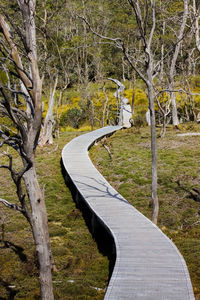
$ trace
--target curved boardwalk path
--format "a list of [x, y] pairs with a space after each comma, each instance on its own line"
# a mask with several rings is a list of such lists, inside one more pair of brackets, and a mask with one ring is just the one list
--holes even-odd
[[91, 221], [95, 230], [95, 220], [100, 220], [100, 222], [111, 234], [114, 240], [116, 259], [114, 267], [104, 299], [115, 300], [123, 300], [127, 299], [134, 300], [183, 300], [194, 299], [194, 296], [188, 271], [184, 260], [174, 244], [148, 219], [145, 217], [124, 199], [121, 195], [116, 192], [92, 164], [88, 156], [88, 149], [94, 142], [94, 141], [119, 129], [119, 126], [112, 126], [102, 128], [93, 132], [85, 134], [76, 138], [64, 147], [62, 154], [62, 158], [64, 166], [77, 192], [87, 204], [92, 212], [92, 216]]

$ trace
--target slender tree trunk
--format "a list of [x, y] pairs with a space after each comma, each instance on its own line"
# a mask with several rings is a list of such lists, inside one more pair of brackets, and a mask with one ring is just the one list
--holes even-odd
[[184, 103], [185, 101], [184, 107], [185, 111], [186, 121], [189, 122], [190, 120], [190, 116], [188, 110], [188, 104], [187, 100], [188, 96], [186, 95], [185, 94], [185, 98]]
[[33, 167], [27, 171], [24, 175], [24, 180], [31, 207], [32, 212], [31, 217], [31, 225], [34, 239], [36, 247], [36, 252], [39, 265], [39, 279], [41, 292], [41, 296], [43, 300], [54, 300], [52, 285], [52, 279], [51, 270], [52, 266], [51, 262], [51, 258], [50, 241], [48, 231], [48, 222], [47, 215], [44, 198], [38, 182], [34, 164]]
[[164, 137], [166, 133], [166, 117], [167, 117], [165, 113], [163, 115], [163, 119], [162, 130], [160, 136], [161, 138], [165, 138]]
[[108, 97], [106, 91], [105, 86], [104, 84], [103, 91], [105, 98], [105, 100], [103, 108], [102, 119], [102, 128], [105, 124], [104, 125], [105, 122], [105, 118], [106, 110], [108, 102]]
[[[186, 118], [186, 121], [189, 122], [190, 120], [190, 115], [188, 109], [188, 95], [186, 94], [183, 96], [182, 94], [181, 97], [184, 102], [184, 114]], [[186, 83], [184, 80], [184, 89], [187, 90]], [[186, 76], [186, 74], [183, 75]]]
[[193, 10], [195, 21], [195, 38], [197, 50], [200, 52], [200, 38], [199, 25], [200, 15], [198, 11], [196, 3], [198, 3], [198, 1], [197, 0], [193, 0]]
[[122, 76], [124, 83], [126, 79], [125, 76], [125, 69], [124, 62], [124, 58], [122, 55]]
[[176, 101], [174, 90], [174, 79], [176, 71], [176, 64], [178, 56], [180, 49], [181, 44], [183, 37], [187, 19], [188, 15], [188, 0], [183, 0], [184, 6], [184, 12], [183, 14], [181, 26], [178, 34], [177, 41], [173, 55], [171, 62], [170, 70], [170, 74], [169, 79], [170, 80], [169, 87], [171, 91], [171, 96], [172, 114], [172, 119], [173, 125], [177, 127], [179, 124]]
[[53, 110], [55, 99], [55, 95], [58, 79], [58, 77], [56, 77], [56, 78], [53, 90], [50, 93], [50, 99], [48, 105], [48, 109], [44, 124], [43, 129], [43, 130], [40, 137], [39, 144], [40, 146], [44, 146], [46, 143], [53, 144], [53, 127], [55, 122], [54, 119], [53, 114]]
[[159, 209], [159, 204], [157, 194], [157, 152], [156, 133], [155, 115], [154, 100], [153, 89], [153, 85], [150, 84], [146, 87], [148, 88], [149, 108], [150, 112], [151, 128], [151, 141], [152, 161], [152, 202], [153, 206], [152, 215], [152, 223], [153, 221], [156, 225], [157, 224]]
[[[161, 80], [163, 79], [164, 69], [164, 40], [162, 41], [161, 50], [161, 63], [160, 76]], [[164, 37], [165, 34], [166, 22], [164, 21], [163, 20], [163, 24], [162, 33]]]
[[94, 129], [94, 113], [95, 115], [94, 108], [94, 104], [92, 100], [90, 100], [91, 110], [91, 131], [95, 130]]
[[135, 95], [136, 89], [135, 91], [136, 81], [136, 74], [134, 71], [133, 80], [133, 87], [132, 102], [131, 106], [132, 116], [134, 113], [134, 109], [135, 99]]
[[147, 72], [146, 70], [148, 80], [146, 82], [148, 92], [149, 106], [150, 115], [151, 129], [151, 144], [152, 164], [152, 203], [153, 207], [152, 212], [152, 222], [156, 224], [157, 224], [158, 218], [159, 209], [159, 205], [157, 193], [157, 152], [156, 131], [155, 111], [154, 102], [154, 92], [153, 75], [152, 77], [153, 71], [153, 64], [151, 55], [149, 53], [149, 62], [147, 68]]
[[171, 98], [172, 114], [172, 121], [174, 126], [177, 127], [179, 124], [178, 114], [177, 111], [176, 96], [174, 90], [174, 83], [172, 79], [169, 86], [169, 88], [171, 92], [170, 91]]

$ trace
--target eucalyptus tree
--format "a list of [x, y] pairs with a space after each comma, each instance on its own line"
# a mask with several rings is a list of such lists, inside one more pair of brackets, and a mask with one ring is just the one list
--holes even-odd
[[[0, 199], [0, 202], [10, 208], [22, 213], [30, 225], [34, 239], [39, 268], [39, 278], [41, 294], [42, 299], [50, 300], [54, 298], [53, 294], [51, 270], [53, 265], [48, 228], [47, 214], [45, 204], [44, 195], [39, 185], [35, 165], [35, 152], [37, 147], [42, 121], [42, 103], [41, 99], [42, 91], [42, 80], [39, 73], [37, 49], [35, 18], [36, 0], [18, 0], [12, 4], [18, 17], [16, 21], [10, 16], [10, 12], [1, 5], [0, 24], [0, 49], [1, 71], [3, 75], [3, 79], [0, 84], [0, 114], [1, 118], [0, 129], [0, 146], [8, 160], [7, 164], [1, 164], [0, 167], [8, 170], [16, 187], [18, 202], [11, 203], [4, 199]], [[14, 163], [14, 159], [11, 152], [6, 151], [6, 146], [12, 148], [21, 159], [22, 167], [20, 171], [15, 168]]]
[[[182, 19], [183, 20], [179, 21], [181, 24], [177, 34], [175, 32], [176, 39], [174, 42], [174, 48], [173, 52], [169, 56], [170, 61], [169, 72], [169, 89], [171, 97], [172, 115], [172, 121], [174, 126], [178, 126], [179, 125], [179, 121], [178, 117], [176, 100], [175, 91], [175, 82], [174, 78], [176, 73], [176, 64], [178, 57], [180, 49], [181, 44], [184, 37], [184, 33], [186, 25], [189, 12], [188, 1], [189, 0], [184, 0], [182, 1], [184, 6], [183, 10]], [[172, 31], [174, 31], [174, 27], [173, 26]], [[169, 23], [168, 26], [170, 26]]]
[[112, 38], [95, 31], [88, 20], [84, 16], [80, 16], [95, 35], [102, 39], [110, 41], [116, 48], [121, 50], [126, 60], [127, 60], [131, 67], [144, 82], [146, 85], [149, 101], [149, 105], [151, 125], [151, 139], [152, 161], [152, 204], [153, 202], [152, 221], [157, 224], [159, 206], [157, 192], [157, 156], [156, 135], [154, 99], [154, 78], [157, 73], [157, 69], [160, 64], [155, 64], [155, 60], [154, 53], [152, 49], [158, 41], [155, 41], [156, 19], [156, 3], [154, 0], [146, 1], [138, 1], [126, 0], [130, 6], [128, 11], [124, 1], [121, 5], [126, 11], [130, 18], [134, 18], [134, 32], [132, 27], [132, 37], [130, 38], [135, 39], [134, 48], [130, 48], [130, 43], [122, 37], [114, 37]]
[[[152, 196], [153, 208], [152, 219], [155, 223], [157, 222], [159, 207], [157, 193], [157, 156], [155, 118], [155, 112], [154, 103], [158, 98], [160, 91], [163, 87], [157, 83], [165, 81], [164, 90], [169, 92], [171, 96], [170, 103], [172, 104], [173, 120], [174, 125], [178, 125], [177, 112], [174, 90], [174, 80], [177, 69], [177, 61], [180, 49], [181, 43], [184, 37], [186, 23], [188, 15], [188, 0], [165, 3], [152, 0], [132, 1], [134, 0], [125, 0], [123, 1], [118, 1], [116, 6], [121, 12], [121, 18], [119, 18], [118, 26], [113, 27], [113, 15], [110, 15], [110, 22], [107, 23], [106, 31], [100, 31], [94, 27], [90, 17], [83, 15], [79, 16], [85, 22], [92, 33], [100, 38], [110, 43], [110, 50], [112, 54], [112, 60], [114, 60], [116, 55], [121, 51], [124, 59], [135, 72], [138, 77], [142, 79], [146, 86], [149, 101], [149, 105], [151, 124], [151, 138], [152, 160]], [[127, 16], [129, 32], [127, 39], [124, 29], [123, 24]], [[170, 33], [169, 40], [165, 48], [163, 42], [161, 43]], [[167, 110], [162, 112], [165, 119], [170, 110], [167, 104]], [[113, 1], [109, 1], [110, 6], [114, 5]], [[170, 6], [174, 7], [173, 12]], [[171, 27], [172, 22], [174, 27]], [[168, 83], [166, 80], [168, 76]]]
[[199, 52], [200, 52], [200, 27], [199, 23], [200, 19], [200, 8], [199, 1], [195, 0], [192, 0], [192, 6], [193, 20], [192, 20], [194, 31], [195, 36], [196, 46]]
[[126, 48], [124, 43], [122, 43], [122, 51], [132, 67], [143, 81], [146, 85], [148, 93], [151, 128], [151, 140], [152, 162], [152, 204], [153, 202], [152, 221], [157, 224], [159, 209], [159, 205], [157, 193], [157, 156], [156, 133], [155, 113], [154, 100], [154, 77], [157, 71], [156, 68], [154, 54], [152, 50], [153, 46], [153, 41], [156, 28], [156, 1], [152, 0], [143, 2], [144, 10], [142, 14], [141, 3], [138, 1], [127, 0], [132, 9], [137, 22], [138, 32], [140, 40], [142, 45], [141, 50], [142, 62], [140, 63], [141, 67], [138, 65], [128, 52]]

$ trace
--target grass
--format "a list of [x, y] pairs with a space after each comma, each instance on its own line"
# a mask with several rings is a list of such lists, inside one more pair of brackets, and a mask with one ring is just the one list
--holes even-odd
[[[45, 186], [45, 195], [48, 214], [51, 242], [58, 272], [53, 274], [53, 279], [55, 299], [64, 299], [98, 300], [103, 299], [108, 277], [108, 259], [99, 254], [96, 244], [90, 235], [80, 212], [76, 207], [66, 186], [62, 176], [60, 164], [61, 150], [69, 140], [82, 133], [71, 131], [62, 133], [60, 139], [55, 141], [54, 145], [45, 147], [36, 151], [37, 171], [41, 186]], [[175, 130], [168, 128], [167, 136], [163, 139], [158, 139], [158, 192], [160, 204], [159, 226], [176, 244], [186, 260], [190, 273], [195, 293], [196, 300], [200, 300], [200, 222], [200, 204], [191, 199], [188, 191], [192, 188], [199, 188], [200, 167], [200, 156], [199, 147], [200, 137], [177, 137]], [[106, 140], [114, 158], [111, 162], [107, 152], [100, 142], [90, 150], [91, 156], [96, 165], [112, 185], [129, 201], [146, 216], [151, 218], [151, 160], [149, 128], [136, 129], [132, 128], [118, 132]], [[34, 247], [30, 230], [23, 216], [0, 205], [0, 300], [7, 299], [40, 299], [34, 253]], [[10, 201], [15, 202], [15, 189], [6, 170], [1, 170], [0, 183], [1, 188], [0, 195]], [[182, 130], [200, 131], [200, 126], [189, 125]], [[2, 243], [2, 234], [5, 230], [4, 239], [8, 244]], [[15, 162], [20, 167], [20, 162], [17, 158]]]
[[[177, 131], [169, 127], [165, 139], [158, 139], [158, 194], [160, 205], [159, 220], [158, 225], [175, 243], [184, 257], [188, 266], [192, 281], [196, 300], [200, 300], [200, 203], [191, 198], [189, 191], [193, 188], [199, 188], [200, 176], [200, 153], [199, 148], [200, 140], [200, 136], [182, 137], [177, 137]], [[112, 162], [109, 158], [108, 154], [105, 149], [100, 143], [92, 148], [90, 152], [92, 160], [100, 171], [115, 188], [133, 205], [140, 211], [149, 218], [151, 218], [151, 163], [150, 136], [149, 127], [139, 129], [133, 128], [114, 133], [115, 134], [106, 140], [112, 154]], [[182, 131], [196, 131], [200, 132], [200, 125], [189, 124], [187, 125], [182, 125]]]
[[[108, 260], [98, 252], [96, 244], [90, 235], [80, 212], [75, 206], [70, 193], [66, 186], [62, 175], [60, 163], [62, 147], [71, 139], [80, 134], [79, 132], [63, 132], [59, 140], [56, 139], [53, 146], [46, 146], [42, 149], [38, 148], [36, 158], [38, 176], [41, 186], [45, 188], [45, 196], [47, 209], [48, 213], [49, 227], [52, 249], [58, 271], [53, 274], [53, 279], [55, 299], [69, 300], [76, 299], [98, 300], [103, 299], [108, 278]], [[37, 270], [35, 265], [34, 246], [30, 229], [23, 216], [1, 205], [0, 212], [0, 299], [40, 299], [39, 292], [39, 285], [37, 279]], [[4, 198], [15, 203], [16, 196], [15, 189], [11, 181], [7, 170], [1, 170], [0, 183], [1, 188], [0, 197]], [[2, 237], [2, 231], [5, 231], [4, 238], [7, 242], [3, 244]], [[20, 162], [17, 158], [14, 162], [19, 166]]]

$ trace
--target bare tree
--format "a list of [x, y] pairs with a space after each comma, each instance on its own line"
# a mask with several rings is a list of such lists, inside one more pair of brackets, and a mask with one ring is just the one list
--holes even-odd
[[[154, 56], [152, 50], [152, 44], [155, 30], [156, 26], [155, 1], [154, 0], [146, 1], [144, 3], [145, 8], [144, 16], [142, 16], [141, 4], [139, 1], [127, 0], [131, 6], [133, 10], [137, 23], [137, 25], [141, 41], [142, 42], [143, 56], [144, 57], [141, 68], [139, 68], [135, 61], [132, 57], [126, 50], [124, 43], [122, 43], [122, 48], [124, 55], [132, 67], [144, 82], [146, 85], [148, 94], [150, 115], [151, 125], [151, 140], [152, 162], [152, 202], [153, 206], [152, 215], [152, 220], [156, 225], [159, 211], [159, 205], [157, 193], [157, 156], [156, 133], [155, 119], [154, 96], [154, 75], [156, 71], [154, 61]], [[149, 26], [149, 30], [147, 30], [147, 22], [150, 13], [151, 16], [151, 25]], [[141, 61], [139, 65], [141, 66]]]
[[176, 71], [176, 64], [180, 49], [181, 43], [183, 39], [184, 35], [184, 32], [188, 16], [188, 0], [183, 0], [184, 6], [184, 14], [183, 12], [182, 20], [178, 35], [177, 36], [177, 40], [175, 44], [174, 50], [172, 54], [172, 58], [170, 63], [169, 78], [169, 88], [171, 96], [172, 116], [172, 121], [174, 126], [178, 126], [179, 124], [178, 116], [177, 111], [176, 99], [174, 89], [174, 79]]
[[44, 146], [46, 143], [51, 144], [53, 144], [53, 129], [55, 122], [53, 114], [53, 111], [55, 99], [55, 94], [58, 80], [58, 76], [56, 76], [56, 80], [55, 81], [54, 86], [51, 90], [50, 88], [50, 95], [49, 100], [47, 113], [45, 119], [43, 128], [42, 132], [40, 136], [39, 143], [40, 146]]
[[[2, 67], [8, 78], [2, 83], [0, 83], [0, 114], [2, 118], [0, 129], [0, 146], [4, 149], [6, 145], [12, 147], [20, 157], [22, 162], [23, 167], [20, 171], [16, 171], [13, 165], [13, 159], [12, 155], [4, 151], [8, 159], [8, 164], [0, 166], [9, 170], [16, 187], [19, 204], [14, 203], [10, 203], [4, 199], [0, 199], [0, 202], [12, 209], [19, 211], [24, 215], [31, 227], [35, 244], [37, 257], [39, 266], [39, 279], [42, 299], [51, 300], [54, 298], [53, 294], [51, 270], [53, 263], [51, 252], [49, 236], [47, 215], [43, 193], [39, 185], [36, 173], [35, 162], [35, 152], [38, 142], [42, 120], [42, 105], [41, 101], [42, 83], [39, 73], [37, 55], [36, 34], [34, 16], [35, 16], [36, 0], [17, 0], [18, 5], [22, 16], [22, 30], [12, 21], [1, 6], [2, 13], [0, 16], [0, 46]], [[25, 192], [23, 189], [23, 181], [25, 185]], [[3, 122], [6, 118], [6, 123]]]
[[162, 115], [163, 119], [162, 130], [160, 136], [161, 138], [165, 138], [164, 137], [166, 133], [167, 116], [169, 115], [170, 111], [170, 109], [171, 99], [169, 99], [168, 94], [169, 93], [163, 92], [161, 94], [163, 97], [166, 93], [167, 99], [168, 97], [167, 101], [164, 101], [164, 105], [162, 105], [159, 99], [158, 95], [156, 95], [156, 98], [157, 104]]
[[200, 13], [200, 7], [198, 6], [198, 2], [197, 0], [193, 0], [193, 8], [192, 6], [193, 10], [194, 22], [193, 28], [194, 26], [194, 32], [195, 36], [196, 46], [199, 52], [200, 52], [200, 31], [199, 27]]
[[[105, 101], [103, 105], [102, 120], [102, 126], [103, 128], [105, 124], [106, 112], [107, 107], [108, 103], [108, 96], [106, 92], [105, 81], [103, 87], [103, 92], [105, 97]], [[109, 120], [106, 120], [106, 124], [107, 122]]]
[[[137, 25], [138, 34], [140, 38], [140, 43], [142, 43], [142, 48], [140, 45], [141, 55], [139, 61], [137, 60], [139, 56], [137, 51], [130, 53], [124, 42], [121, 38], [111, 38], [95, 32], [85, 17], [79, 16], [88, 26], [93, 33], [102, 39], [106, 39], [111, 41], [115, 44], [117, 48], [121, 49], [126, 60], [127, 60], [131, 67], [144, 82], [146, 85], [148, 93], [149, 105], [151, 124], [151, 139], [152, 161], [152, 204], [153, 202], [152, 221], [157, 224], [159, 208], [157, 193], [157, 157], [156, 134], [155, 120], [154, 97], [154, 84], [153, 80], [155, 75], [157, 66], [154, 62], [154, 56], [152, 50], [152, 44], [156, 25], [155, 4], [155, 0], [144, 1], [143, 5], [145, 6], [144, 12], [144, 16], [142, 16], [141, 3], [138, 1], [127, 0], [133, 10], [136, 19]], [[147, 24], [149, 17], [151, 17], [151, 24]], [[149, 29], [147, 31], [147, 25], [149, 25]], [[133, 53], [137, 53], [136, 57]], [[151, 12], [150, 14], [149, 9]]]

